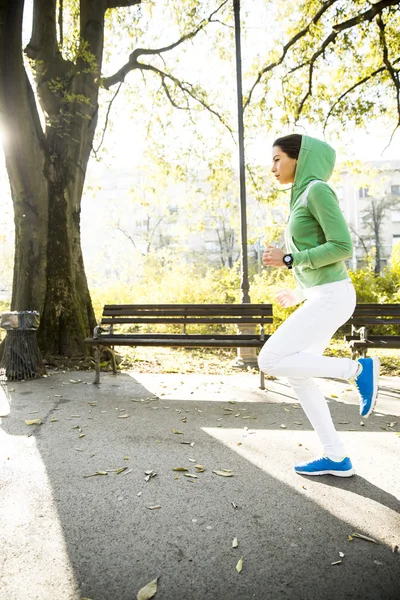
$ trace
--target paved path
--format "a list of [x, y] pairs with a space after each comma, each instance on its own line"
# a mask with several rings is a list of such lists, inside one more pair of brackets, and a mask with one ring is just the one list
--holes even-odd
[[[92, 373], [56, 373], [45, 379], [8, 385], [8, 389], [0, 388], [0, 451], [0, 600], [133, 600], [142, 586], [159, 576], [156, 600], [248, 600], [253, 599], [340, 600], [344, 599], [397, 600], [400, 596], [400, 553], [391, 552], [393, 545], [400, 545], [400, 436], [400, 378], [383, 378], [376, 413], [361, 422], [355, 397], [344, 382], [320, 380], [337, 426], [341, 431], [359, 474], [349, 479], [300, 477], [291, 470], [294, 462], [311, 457], [318, 451], [315, 436], [285, 381], [268, 381], [269, 391], [258, 390], [258, 375], [213, 376], [136, 374], [103, 375], [101, 387], [92, 386]], [[347, 539], [354, 532], [373, 538], [377, 543], [358, 538]], [[225, 469], [234, 476], [221, 477], [212, 471]], [[25, 425], [25, 420], [40, 418], [42, 425]], [[172, 470], [184, 466], [195, 478]], [[244, 560], [241, 574], [235, 569], [240, 557]], [[109, 474], [86, 477], [102, 470]], [[157, 474], [145, 482], [149, 470]], [[197, 472], [196, 465], [204, 465], [204, 472]], [[233, 538], [238, 538], [238, 547], [232, 547]], [[128, 468], [118, 474], [115, 469]]]

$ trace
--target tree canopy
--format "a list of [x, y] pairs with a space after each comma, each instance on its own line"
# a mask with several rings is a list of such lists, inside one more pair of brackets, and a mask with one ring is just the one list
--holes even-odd
[[[180, 177], [185, 177], [185, 164], [198, 163], [200, 159], [212, 166], [213, 158], [235, 156], [236, 120], [234, 61], [234, 36], [232, 2], [225, 0], [33, 0], [32, 4], [23, 0], [0, 0], [0, 124], [5, 133], [4, 149], [15, 213], [15, 255], [12, 309], [37, 309], [42, 315], [39, 339], [45, 354], [81, 354], [83, 340], [95, 321], [84, 269], [80, 240], [81, 199], [89, 157], [100, 156], [120, 95], [128, 95], [132, 111], [146, 116], [146, 126], [152, 154], [159, 160], [181, 162]], [[259, 198], [274, 197], [254, 149], [267, 132], [320, 123], [332, 137], [334, 130], [366, 125], [377, 116], [394, 131], [399, 125], [400, 111], [398, 34], [400, 18], [399, 1], [321, 0], [283, 2], [242, 0], [244, 103], [250, 191]], [[24, 13], [33, 6], [31, 34], [24, 48]], [[118, 119], [129, 117], [118, 113]]]

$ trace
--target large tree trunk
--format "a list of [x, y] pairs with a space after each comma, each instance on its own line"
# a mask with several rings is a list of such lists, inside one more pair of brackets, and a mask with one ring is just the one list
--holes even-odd
[[[38, 310], [42, 318], [38, 335], [41, 349], [45, 358], [52, 355], [75, 356], [84, 354], [83, 340], [95, 324], [95, 318], [90, 298], [82, 257], [80, 233], [80, 207], [85, 175], [96, 124], [98, 84], [94, 84], [95, 77], [92, 73], [80, 74], [74, 78], [73, 66], [59, 56], [55, 34], [51, 40], [51, 19], [55, 9], [55, 0], [50, 0], [36, 5], [38, 12], [34, 18], [34, 27], [29, 57], [46, 66], [36, 71], [39, 98], [47, 113], [46, 128], [43, 132], [34, 96], [24, 68], [21, 35], [24, 0], [0, 1], [0, 107], [2, 124], [6, 123], [5, 154], [15, 212], [15, 263], [11, 309], [16, 310]], [[102, 32], [105, 2], [88, 2], [89, 8], [83, 16], [96, 28], [99, 23]], [[53, 93], [48, 83], [64, 75], [63, 85], [57, 93]], [[102, 53], [103, 37], [99, 35], [96, 56]], [[94, 15], [90, 9], [93, 5], [101, 9]], [[79, 94], [88, 99], [86, 103], [79, 99]], [[72, 99], [66, 103], [66, 91]]]
[[15, 234], [15, 250], [12, 309], [23, 310], [42, 310], [46, 291], [44, 274], [46, 269], [47, 254], [48, 188], [43, 173], [45, 158], [45, 140], [36, 110], [33, 95], [23, 65], [21, 46], [23, 0], [9, 2], [2, 0], [0, 7], [0, 98], [1, 121], [4, 135], [4, 150], [14, 206]]

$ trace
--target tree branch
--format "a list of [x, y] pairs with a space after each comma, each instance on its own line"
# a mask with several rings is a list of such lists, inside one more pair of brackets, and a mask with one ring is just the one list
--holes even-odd
[[[362, 85], [377, 75], [385, 70], [384, 66], [377, 69], [357, 82], [342, 94], [338, 98], [331, 107], [325, 120], [323, 128], [323, 131], [325, 131], [327, 124], [327, 122], [333, 112], [335, 106], [341, 102], [347, 95], [353, 91], [358, 87]], [[400, 61], [400, 57], [393, 61], [393, 65]]]
[[25, 50], [26, 55], [31, 59], [36, 60], [40, 59], [44, 61], [49, 58], [52, 60], [59, 54], [57, 38], [56, 23], [56, 0], [34, 0], [33, 9], [33, 17], [31, 38]]
[[126, 7], [135, 6], [133, 5], [141, 4], [141, 0], [108, 0], [107, 3], [107, 7], [110, 9]]
[[59, 30], [60, 42], [60, 46], [62, 49], [63, 43], [63, 0], [59, 0], [58, 22]]
[[137, 49], [132, 52], [127, 63], [113, 75], [108, 77], [103, 80], [103, 86], [107, 89], [119, 82], [123, 82], [127, 74], [131, 71], [138, 68], [144, 68], [144, 65], [138, 62], [138, 57], [145, 55], [159, 55], [164, 52], [172, 50], [181, 44], [197, 35], [200, 31], [204, 29], [207, 24], [212, 21], [212, 18], [229, 0], [224, 0], [217, 9], [210, 14], [208, 18], [204, 19], [196, 29], [181, 37], [180, 39], [173, 43], [164, 47], [156, 49]]
[[190, 97], [201, 105], [217, 118], [228, 131], [233, 135], [233, 131], [227, 122], [226, 123], [222, 116], [210, 106], [201, 98], [193, 92], [191, 84], [186, 82], [182, 82], [172, 75], [167, 73], [152, 65], [141, 63], [136, 60], [136, 67], [137, 69], [150, 71], [156, 73], [161, 79], [161, 84], [169, 100], [174, 107], [183, 110], [190, 110], [189, 104], [187, 107], [179, 106], [173, 98], [172, 99], [171, 93], [167, 85], [166, 80], [169, 80], [175, 84], [182, 92]]
[[366, 254], [368, 254], [369, 251], [367, 247], [363, 238], [362, 237], [355, 229], [351, 224], [349, 224], [349, 228], [352, 233], [356, 236], [361, 243], [363, 247]]
[[109, 117], [112, 105], [118, 94], [121, 88], [122, 84], [123, 83], [120, 83], [108, 106], [106, 115], [104, 128], [102, 134], [101, 140], [97, 148], [97, 149], [92, 148], [94, 154], [97, 159], [97, 154], [99, 151], [103, 143], [108, 124]]
[[282, 54], [278, 60], [271, 63], [265, 67], [259, 72], [255, 82], [250, 89], [246, 102], [244, 104], [244, 109], [249, 105], [255, 88], [260, 82], [263, 76], [264, 75], [278, 66], [283, 62], [289, 49], [300, 39], [308, 33], [311, 25], [318, 23], [323, 15], [337, 0], [326, 0], [321, 7], [307, 25], [290, 39], [283, 48]]
[[[314, 53], [310, 59], [295, 67], [289, 71], [290, 75], [307, 65], [309, 65], [309, 83], [307, 92], [302, 99], [296, 112], [295, 122], [297, 122], [300, 117], [306, 101], [312, 94], [312, 79], [314, 66], [317, 60], [325, 51], [328, 46], [334, 43], [339, 34], [345, 30], [353, 27], [363, 22], [370, 21], [376, 16], [380, 16], [382, 11], [387, 7], [399, 4], [398, 0], [383, 0], [375, 4], [368, 10], [360, 14], [353, 18], [333, 26], [332, 31], [325, 39], [319, 49]], [[400, 114], [400, 106], [399, 108], [399, 116]]]
[[386, 68], [391, 78], [396, 90], [396, 97], [398, 120], [395, 128], [392, 133], [388, 146], [386, 146], [385, 150], [391, 143], [393, 139], [395, 132], [399, 128], [400, 124], [400, 88], [399, 71], [395, 69], [390, 61], [389, 57], [389, 53], [386, 41], [385, 30], [385, 25], [382, 18], [380, 13], [377, 18], [377, 22], [380, 32], [380, 40], [382, 48], [383, 54], [383, 61]]
[[364, 21], [371, 21], [386, 8], [391, 6], [395, 6], [399, 4], [399, 0], [380, 0], [382, 1], [372, 4], [370, 9], [348, 20], [333, 26], [333, 30], [339, 32], [353, 27]]

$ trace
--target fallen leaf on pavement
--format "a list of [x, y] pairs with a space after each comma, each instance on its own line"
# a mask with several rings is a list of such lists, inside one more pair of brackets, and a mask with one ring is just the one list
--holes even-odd
[[336, 561], [331, 563], [332, 566], [342, 564], [343, 561], [341, 560]]
[[229, 471], [219, 470], [213, 470], [212, 472], [220, 476], [227, 477], [232, 477], [233, 475], [233, 473]]
[[184, 434], [184, 432], [177, 430], [173, 428], [172, 431], [174, 434]]
[[362, 539], [366, 541], [372, 542], [373, 543], [378, 544], [378, 542], [372, 538], [369, 537], [362, 534], [356, 533], [358, 532], [353, 532], [352, 535], [354, 537]]
[[161, 505], [152, 505], [154, 506], [150, 506], [147, 508], [151, 510], [160, 509], [161, 507]]
[[116, 470], [116, 474], [119, 474], [127, 470], [129, 468], [126, 466], [119, 468]]
[[138, 594], [137, 595], [137, 600], [149, 600], [154, 597], [157, 592], [157, 582], [158, 578], [156, 578], [145, 586], [139, 590]]
[[41, 420], [39, 417], [38, 419], [30, 420], [25, 420], [25, 424], [30, 425], [41, 424]]
[[243, 566], [243, 558], [244, 557], [240, 558], [236, 566], [236, 569], [239, 574], [242, 570]]
[[174, 471], [188, 472], [187, 471], [189, 470], [185, 467], [177, 467], [172, 469]]
[[238, 547], [239, 543], [238, 544], [238, 539], [235, 537], [232, 542], [232, 547], [234, 548]]
[[108, 475], [108, 472], [106, 471], [98, 471], [96, 472], [88, 475], [84, 475], [84, 479], [85, 478], [96, 476], [103, 475]]

